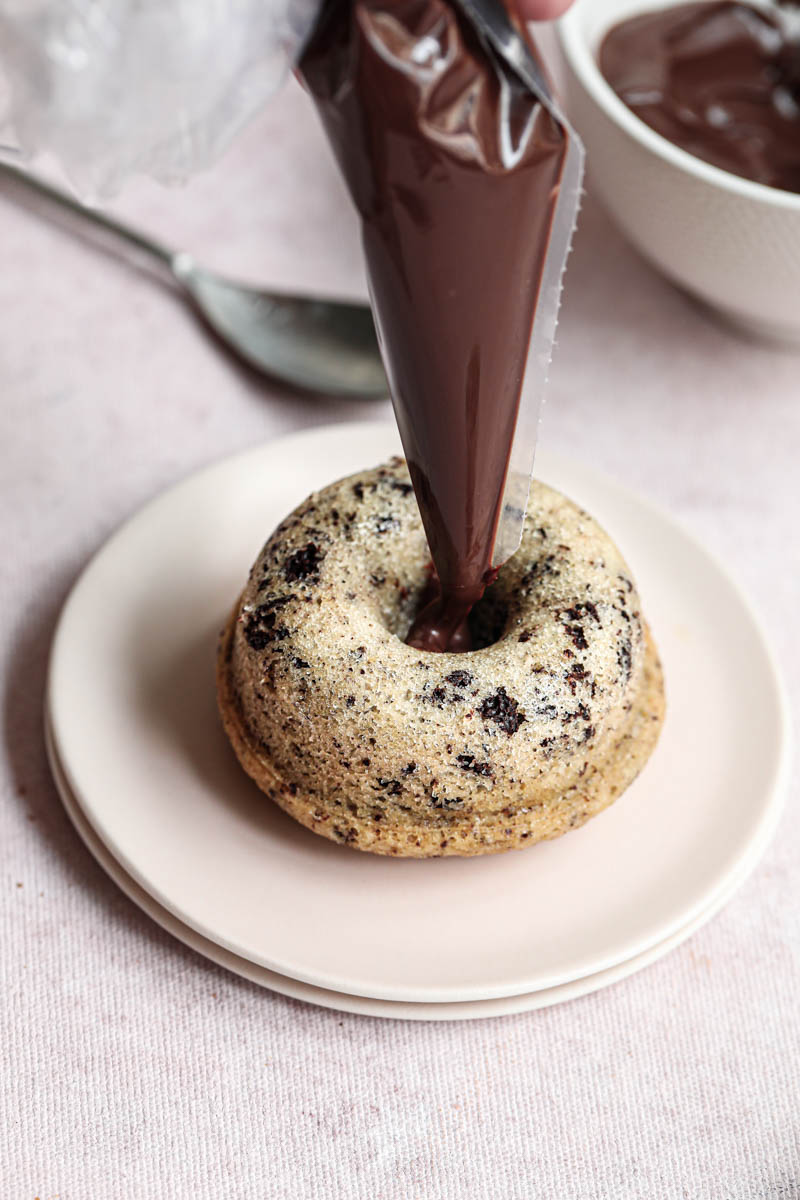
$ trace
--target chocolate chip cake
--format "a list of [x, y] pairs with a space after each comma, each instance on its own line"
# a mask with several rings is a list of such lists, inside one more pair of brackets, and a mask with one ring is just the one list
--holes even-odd
[[534, 482], [522, 543], [472, 614], [473, 650], [463, 653], [429, 653], [408, 646], [404, 639], [430, 582], [429, 554], [406, 464], [397, 460], [340, 481], [311, 496], [279, 525], [260, 553], [219, 644], [217, 693], [225, 729], [243, 767], [270, 799], [313, 832], [357, 849], [387, 855], [422, 857], [495, 853], [556, 837], [577, 827], [609, 805], [638, 775], [656, 744], [665, 709], [661, 668], [629, 569], [611, 540], [588, 514], [551, 488]]

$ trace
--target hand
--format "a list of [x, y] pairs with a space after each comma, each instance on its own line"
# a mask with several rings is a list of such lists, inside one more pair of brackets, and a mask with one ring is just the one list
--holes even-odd
[[518, 14], [524, 21], [533, 21], [552, 20], [562, 15], [570, 6], [572, 0], [511, 0], [512, 5], [515, 1]]

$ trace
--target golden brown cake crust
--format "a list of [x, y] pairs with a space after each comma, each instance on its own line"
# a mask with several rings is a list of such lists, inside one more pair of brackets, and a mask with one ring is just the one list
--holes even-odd
[[634, 780], [655, 746], [665, 712], [662, 672], [629, 570], [612, 542], [586, 513], [554, 490], [534, 483], [521, 548], [501, 572], [483, 612], [486, 624], [501, 627], [496, 642], [466, 654], [431, 654], [412, 649], [402, 641], [427, 579], [428, 552], [404, 462], [396, 461], [341, 481], [308, 499], [278, 527], [264, 548], [219, 643], [218, 698], [224, 726], [242, 766], [267, 795], [307, 828], [334, 840], [373, 853], [415, 857], [496, 853], [562, 835], [604, 809]]

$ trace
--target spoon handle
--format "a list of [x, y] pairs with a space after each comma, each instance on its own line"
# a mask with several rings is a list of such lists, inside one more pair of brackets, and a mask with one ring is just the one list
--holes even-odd
[[0, 162], [0, 177], [8, 178], [69, 214], [80, 219], [85, 223], [109, 232], [147, 258], [173, 274], [176, 253], [124, 223], [99, 210], [82, 204], [65, 192], [45, 182], [36, 176], [6, 162]]

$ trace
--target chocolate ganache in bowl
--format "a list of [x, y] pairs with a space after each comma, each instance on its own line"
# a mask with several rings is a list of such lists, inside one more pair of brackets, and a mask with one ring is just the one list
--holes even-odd
[[601, 71], [618, 96], [640, 119], [671, 142], [713, 165], [750, 180], [800, 194], [800, 41], [792, 33], [793, 21], [775, 8], [758, 7], [740, 0], [702, 0], [642, 13], [615, 24], [601, 43], [599, 58]]
[[566, 64], [567, 109], [587, 147], [590, 185], [633, 246], [667, 277], [746, 332], [793, 344], [800, 344], [800, 46], [792, 32], [800, 23], [796, 11], [765, 3], [747, 4], [732, 0], [690, 0], [672, 5], [645, 0], [578, 0], [558, 29]]

